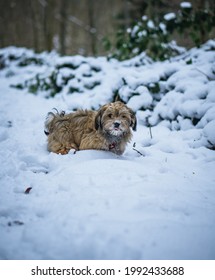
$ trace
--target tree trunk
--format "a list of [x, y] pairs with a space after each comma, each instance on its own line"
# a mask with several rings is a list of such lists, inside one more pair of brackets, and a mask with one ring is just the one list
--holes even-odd
[[67, 54], [66, 53], [66, 45], [67, 27], [67, 13], [68, 1], [66, 0], [61, 0], [60, 11], [60, 35], [59, 33], [60, 41], [60, 53], [63, 55]]

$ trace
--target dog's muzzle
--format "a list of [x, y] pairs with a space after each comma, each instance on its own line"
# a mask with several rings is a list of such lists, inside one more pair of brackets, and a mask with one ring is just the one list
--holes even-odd
[[115, 128], [119, 128], [119, 127], [121, 123], [118, 121], [116, 121], [113, 123], [114, 127]]

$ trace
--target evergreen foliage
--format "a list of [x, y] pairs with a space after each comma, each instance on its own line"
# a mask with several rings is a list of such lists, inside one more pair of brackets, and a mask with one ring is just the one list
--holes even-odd
[[188, 36], [192, 39], [193, 45], [198, 47], [207, 40], [206, 34], [209, 34], [213, 29], [215, 25], [215, 15], [213, 11], [208, 9], [200, 9], [194, 10], [189, 2], [182, 2], [177, 13], [169, 13], [153, 19], [145, 15], [139, 21], [134, 23], [131, 27], [126, 30], [126, 32], [122, 29], [119, 30], [116, 35], [116, 43], [114, 47], [107, 37], [104, 41], [105, 49], [110, 51], [113, 50], [111, 56], [120, 60], [123, 60], [131, 58], [145, 51], [148, 56], [155, 60], [164, 60], [183, 52], [185, 48], [178, 47], [176, 43], [172, 40], [173, 36]]

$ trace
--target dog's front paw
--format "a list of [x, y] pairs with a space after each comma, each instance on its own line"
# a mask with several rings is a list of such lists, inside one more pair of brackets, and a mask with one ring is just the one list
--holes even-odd
[[59, 154], [60, 154], [64, 155], [69, 153], [74, 154], [75, 154], [78, 149], [77, 145], [73, 143], [72, 144], [68, 144], [68, 145], [64, 147], [59, 149], [57, 152]]
[[69, 154], [67, 153], [71, 150], [70, 149], [64, 148], [60, 149], [55, 153], [63, 155]]

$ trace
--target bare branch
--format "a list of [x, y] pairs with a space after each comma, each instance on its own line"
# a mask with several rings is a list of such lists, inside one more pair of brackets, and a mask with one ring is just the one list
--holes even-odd
[[134, 142], [133, 147], [134, 152], [135, 151], [142, 156], [146, 156], [144, 154], [139, 151], [135, 148], [136, 146], [136, 142]]

